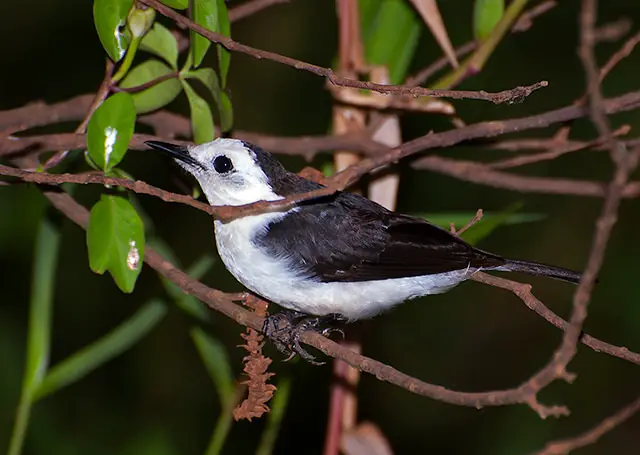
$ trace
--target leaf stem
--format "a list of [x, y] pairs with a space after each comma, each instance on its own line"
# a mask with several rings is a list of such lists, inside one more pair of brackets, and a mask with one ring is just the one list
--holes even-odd
[[121, 65], [113, 76], [111, 80], [111, 84], [114, 85], [116, 84], [127, 74], [131, 67], [141, 41], [143, 37], [137, 37], [133, 38], [129, 46], [124, 59]]

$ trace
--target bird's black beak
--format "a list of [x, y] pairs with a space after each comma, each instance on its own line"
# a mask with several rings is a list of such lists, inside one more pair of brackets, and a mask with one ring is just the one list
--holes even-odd
[[145, 144], [154, 149], [167, 153], [173, 157], [173, 158], [183, 162], [197, 168], [203, 168], [202, 164], [190, 155], [186, 146], [178, 145], [165, 142], [157, 141], [145, 141]]

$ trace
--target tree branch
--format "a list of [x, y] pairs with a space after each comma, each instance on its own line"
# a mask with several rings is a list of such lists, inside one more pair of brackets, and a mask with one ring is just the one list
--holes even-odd
[[[471, 393], [452, 391], [441, 386], [423, 382], [380, 362], [354, 352], [315, 332], [305, 332], [302, 337], [302, 341], [318, 349], [329, 356], [343, 360], [359, 370], [372, 374], [381, 380], [396, 385], [416, 394], [453, 404], [480, 408], [486, 406], [496, 406], [521, 403], [528, 404], [542, 416], [551, 415], [563, 415], [567, 410], [563, 407], [548, 407], [542, 406], [531, 400], [531, 391], [537, 387], [530, 380], [515, 388], [506, 390], [478, 393]], [[226, 315], [240, 324], [261, 331], [264, 320], [255, 314], [232, 302], [242, 299], [242, 294], [228, 294], [211, 288], [190, 277], [174, 266], [151, 247], [146, 246], [144, 262], [178, 286], [185, 292], [198, 298], [212, 309]], [[88, 211], [67, 194], [55, 191], [45, 191], [44, 194], [57, 209], [82, 228], [86, 229], [89, 217]]]
[[272, 52], [258, 49], [239, 43], [223, 35], [211, 31], [197, 24], [156, 0], [139, 0], [139, 2], [151, 7], [161, 14], [173, 20], [178, 24], [196, 32], [213, 42], [221, 45], [230, 51], [242, 53], [260, 59], [270, 60], [291, 67], [325, 77], [333, 84], [338, 86], [372, 90], [380, 93], [395, 94], [404, 94], [414, 96], [447, 97], [453, 99], [472, 99], [488, 101], [496, 104], [505, 103], [511, 103], [519, 101], [528, 96], [534, 91], [548, 85], [547, 81], [541, 81], [528, 86], [520, 86], [516, 88], [495, 93], [478, 91], [435, 90], [412, 86], [379, 84], [367, 81], [360, 81], [339, 76], [329, 68], [322, 67]]
[[549, 442], [544, 449], [531, 455], [564, 455], [569, 453], [574, 450], [596, 443], [601, 437], [630, 418], [635, 414], [640, 411], [640, 396], [626, 406], [614, 414], [608, 417], [591, 429], [580, 435], [572, 438], [556, 441]]

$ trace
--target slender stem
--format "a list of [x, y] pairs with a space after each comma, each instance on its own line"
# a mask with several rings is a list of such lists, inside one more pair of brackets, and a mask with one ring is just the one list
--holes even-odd
[[22, 383], [22, 390], [16, 414], [16, 418], [7, 455], [19, 455], [22, 451], [30, 416], [34, 392], [41, 382], [47, 370], [50, 348], [51, 312], [55, 279], [56, 265], [60, 240], [60, 234], [58, 229], [45, 213], [40, 226], [36, 241], [34, 267], [32, 279], [28, 335], [24, 377]]
[[115, 85], [127, 74], [130, 69], [136, 54], [138, 48], [141, 41], [142, 37], [138, 37], [132, 39], [124, 59], [121, 65], [118, 69], [116, 73], [111, 80], [111, 84]]
[[177, 71], [173, 71], [146, 82], [137, 86], [131, 87], [119, 87], [114, 85], [111, 87], [112, 91], [117, 92], [121, 92], [136, 93], [145, 90], [161, 83], [167, 80], [179, 77], [180, 73]]

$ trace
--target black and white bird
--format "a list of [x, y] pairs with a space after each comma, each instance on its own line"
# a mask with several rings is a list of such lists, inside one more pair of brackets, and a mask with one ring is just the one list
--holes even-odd
[[[258, 295], [289, 310], [295, 315], [356, 320], [371, 317], [409, 299], [448, 291], [480, 270], [493, 271], [521, 272], [578, 283], [581, 274], [567, 269], [526, 261], [512, 260], [474, 248], [458, 237], [422, 219], [393, 212], [362, 196], [348, 192], [339, 192], [333, 195], [303, 202], [285, 211], [248, 215], [229, 222], [214, 221], [217, 250], [226, 267], [239, 282]], [[242, 205], [262, 200], [271, 201], [323, 187], [288, 171], [268, 152], [241, 140], [220, 138], [205, 144], [187, 147], [156, 141], [146, 142], [151, 148], [170, 153], [178, 164], [196, 178], [211, 205]], [[301, 327], [306, 328], [316, 325], [305, 320]]]

